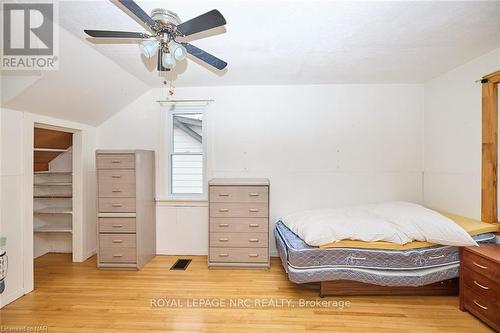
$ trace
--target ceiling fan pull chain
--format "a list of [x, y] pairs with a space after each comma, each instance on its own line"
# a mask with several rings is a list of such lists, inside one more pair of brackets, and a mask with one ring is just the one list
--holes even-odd
[[171, 97], [174, 95], [174, 90], [175, 88], [173, 84], [173, 80], [171, 80], [170, 82], [169, 80], [168, 92], [168, 96]]

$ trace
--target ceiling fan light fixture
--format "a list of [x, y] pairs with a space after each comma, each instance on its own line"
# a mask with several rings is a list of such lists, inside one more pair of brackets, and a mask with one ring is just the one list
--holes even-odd
[[175, 59], [174, 58], [170, 52], [167, 52], [162, 55], [162, 66], [168, 69], [172, 69], [175, 67], [176, 63]]
[[141, 52], [145, 57], [151, 58], [158, 52], [159, 46], [159, 42], [156, 40], [148, 40], [141, 42], [139, 45]]
[[174, 56], [175, 60], [180, 61], [184, 60], [186, 58], [187, 52], [186, 48], [183, 45], [176, 42], [172, 40], [168, 45], [169, 50], [172, 55]]
[[84, 29], [84, 33], [93, 38], [110, 39], [130, 39], [134, 42], [141, 41], [138, 45], [143, 56], [152, 58], [157, 55], [156, 65], [159, 72], [163, 72], [175, 67], [176, 63], [182, 61], [186, 58], [188, 53], [199, 60], [219, 70], [225, 69], [227, 65], [226, 62], [207, 52], [187, 42], [179, 43], [174, 40], [178, 37], [182, 38], [223, 26], [227, 23], [223, 15], [216, 8], [186, 21], [182, 22], [177, 14], [165, 8], [155, 8], [149, 16], [134, 0], [113, 0], [120, 3], [123, 11], [137, 21], [142, 24], [149, 30], [148, 33], [110, 30], [94, 30]]

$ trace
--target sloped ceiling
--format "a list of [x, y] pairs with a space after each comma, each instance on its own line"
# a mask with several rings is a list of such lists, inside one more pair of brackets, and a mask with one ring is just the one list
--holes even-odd
[[81, 40], [68, 32], [64, 29], [60, 29], [60, 63], [59, 70], [39, 72], [11, 71], [1, 71], [2, 107], [10, 109], [35, 113], [62, 119], [70, 120], [91, 125], [98, 125], [150, 89], [146, 84], [123, 69], [110, 59], [105, 57], [87, 44], [85, 40]]
[[[269, 1], [159, 1], [135, 0], [147, 12], [158, 7], [168, 8], [178, 13], [183, 21], [215, 8], [219, 9], [227, 19], [226, 31], [217, 29], [191, 38], [193, 44], [229, 62], [228, 70], [219, 72], [191, 59], [178, 64], [175, 72], [169, 74], [168, 79], [175, 79], [175, 86], [365, 83], [422, 83], [457, 66], [500, 46], [500, 1], [445, 2], [427, 1], [407, 2]], [[2, 72], [2, 107], [32, 112], [93, 125], [98, 125], [151, 88], [160, 87], [165, 79], [156, 72], [155, 63], [141, 56], [136, 42], [105, 43], [87, 38], [82, 29], [146, 31], [144, 27], [121, 9], [121, 5], [113, 1], [61, 1], [59, 5], [60, 45], [60, 70], [50, 72]]]

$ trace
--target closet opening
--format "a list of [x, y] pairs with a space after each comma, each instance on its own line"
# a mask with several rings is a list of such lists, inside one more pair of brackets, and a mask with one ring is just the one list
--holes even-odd
[[50, 263], [41, 257], [49, 253], [57, 253], [72, 262], [73, 244], [73, 196], [73, 133], [64, 131], [34, 126], [33, 155], [33, 256], [35, 260], [35, 270], [49, 268]]

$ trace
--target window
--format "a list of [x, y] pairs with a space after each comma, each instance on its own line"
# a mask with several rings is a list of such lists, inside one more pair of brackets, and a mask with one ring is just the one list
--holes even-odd
[[169, 196], [173, 197], [190, 198], [201, 198], [205, 196], [205, 162], [206, 158], [205, 129], [204, 123], [205, 113], [204, 107], [189, 108], [185, 107], [177, 107], [169, 112], [168, 119], [168, 143]]

